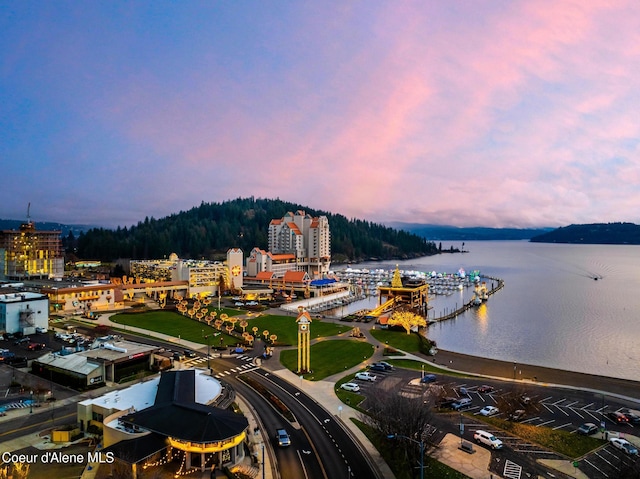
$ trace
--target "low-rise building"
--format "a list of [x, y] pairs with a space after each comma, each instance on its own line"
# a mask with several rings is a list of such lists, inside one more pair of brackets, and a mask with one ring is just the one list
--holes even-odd
[[49, 305], [49, 301], [47, 296], [43, 294], [27, 291], [10, 287], [0, 287], [0, 333], [4, 332], [13, 334], [17, 333], [25, 335], [34, 334], [37, 328], [48, 329]]

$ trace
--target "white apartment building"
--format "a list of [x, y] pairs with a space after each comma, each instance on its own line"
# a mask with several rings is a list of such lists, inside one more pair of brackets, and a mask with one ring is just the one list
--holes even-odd
[[[253, 269], [257, 269], [255, 273], [267, 270], [259, 268], [271, 267], [266, 271], [272, 271], [280, 277], [283, 271], [290, 270], [306, 271], [310, 277], [320, 277], [329, 271], [331, 254], [330, 231], [327, 216], [313, 217], [298, 209], [295, 213], [288, 212], [282, 219], [274, 219], [270, 222], [268, 231], [269, 247], [269, 252], [263, 255], [263, 250], [255, 249], [249, 259], [253, 265], [247, 265], [247, 273], [251, 276], [255, 276]], [[282, 266], [276, 268], [276, 264]]]

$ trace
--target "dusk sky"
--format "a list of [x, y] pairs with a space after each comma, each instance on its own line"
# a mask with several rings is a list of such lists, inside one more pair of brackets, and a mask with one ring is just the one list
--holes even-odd
[[26, 219], [28, 202], [32, 220], [128, 227], [147, 217], [159, 218], [206, 203], [243, 197], [278, 198], [312, 208], [382, 223], [397, 221], [465, 226], [532, 227], [619, 221], [640, 222], [640, 3], [631, 1], [497, 1], [238, 1], [68, 1], [0, 1], [0, 155], [4, 179], [0, 191], [0, 219]]

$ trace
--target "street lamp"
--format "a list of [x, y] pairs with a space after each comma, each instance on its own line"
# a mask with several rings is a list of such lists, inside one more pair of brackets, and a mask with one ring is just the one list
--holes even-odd
[[210, 334], [204, 335], [204, 330], [202, 330], [203, 338], [206, 339], [207, 343], [207, 368], [211, 374], [210, 361], [210, 340], [209, 342]]
[[33, 390], [31, 390], [30, 393], [30, 413], [34, 412], [33, 411]]
[[420, 441], [403, 435], [395, 434], [391, 434], [386, 436], [388, 439], [403, 438], [420, 445], [420, 479], [424, 479], [424, 443], [421, 439]]

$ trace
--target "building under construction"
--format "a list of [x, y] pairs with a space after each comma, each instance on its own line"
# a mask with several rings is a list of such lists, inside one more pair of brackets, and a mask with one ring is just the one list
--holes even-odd
[[64, 256], [60, 231], [37, 231], [33, 222], [29, 221], [20, 226], [19, 230], [5, 230], [0, 233], [0, 280], [6, 280], [10, 281], [32, 279], [62, 278], [64, 273]]

